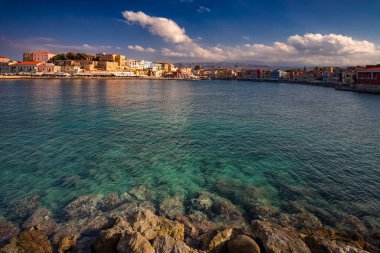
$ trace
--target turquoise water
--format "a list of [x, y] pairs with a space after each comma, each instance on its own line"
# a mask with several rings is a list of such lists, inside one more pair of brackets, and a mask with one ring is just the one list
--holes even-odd
[[170, 196], [180, 195], [189, 198], [201, 191], [209, 191], [229, 199], [237, 205], [245, 207], [252, 202], [282, 208], [290, 201], [296, 201], [310, 208], [320, 208], [340, 213], [350, 213], [366, 220], [379, 218], [380, 198], [380, 96], [337, 91], [329, 88], [287, 84], [255, 83], [231, 81], [202, 81], [196, 82], [174, 81], [90, 80], [7, 80], [0, 82], [0, 214], [10, 208], [9, 202], [37, 194], [41, 196], [41, 204], [55, 211], [82, 194], [117, 192], [121, 193], [141, 184], [152, 190], [157, 201]]

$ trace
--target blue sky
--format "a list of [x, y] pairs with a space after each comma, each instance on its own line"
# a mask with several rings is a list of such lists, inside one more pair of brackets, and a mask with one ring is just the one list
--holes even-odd
[[[89, 53], [102, 52], [114, 52], [124, 54], [128, 57], [155, 60], [168, 60], [173, 62], [190, 61], [246, 61], [272, 63], [286, 62], [285, 58], [292, 63], [307, 64], [318, 63], [351, 64], [380, 61], [380, 0], [311, 0], [267, 0], [263, 1], [245, 0], [232, 1], [222, 0], [138, 0], [47, 1], [43, 0], [28, 1], [1, 0], [0, 55], [8, 56], [20, 61], [23, 51], [44, 49], [56, 52], [75, 51], [84, 51]], [[183, 35], [190, 39], [176, 41], [168, 37], [182, 32], [176, 28], [183, 29]], [[173, 35], [161, 34], [166, 32], [159, 27], [160, 21], [157, 17], [166, 19], [161, 25], [173, 30]], [[133, 13], [142, 14], [129, 20], [123, 14], [127, 10], [130, 18]], [[148, 24], [141, 21], [146, 17], [151, 18]]]

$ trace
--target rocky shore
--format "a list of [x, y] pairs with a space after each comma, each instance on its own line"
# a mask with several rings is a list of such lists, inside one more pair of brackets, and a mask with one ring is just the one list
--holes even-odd
[[380, 233], [375, 229], [370, 229], [355, 216], [347, 215], [340, 220], [334, 228], [324, 225], [321, 221], [323, 217], [314, 214], [300, 207], [294, 207], [293, 212], [286, 213], [264, 206], [252, 206], [247, 213], [226, 199], [208, 192], [201, 192], [192, 199], [184, 199], [178, 196], [165, 199], [155, 205], [147, 188], [140, 186], [120, 195], [114, 193], [106, 196], [96, 195], [81, 196], [64, 207], [59, 214], [55, 214], [50, 210], [40, 206], [40, 197], [33, 196], [18, 204], [0, 219], [0, 253], [48, 253], [83, 252], [106, 253], [194, 253], [198, 252], [225, 253], [278, 253], [282, 252], [307, 253], [349, 253], [380, 252]]

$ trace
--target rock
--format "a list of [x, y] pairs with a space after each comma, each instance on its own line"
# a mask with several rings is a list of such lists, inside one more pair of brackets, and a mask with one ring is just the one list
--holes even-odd
[[180, 241], [176, 241], [172, 238], [168, 236], [160, 236], [155, 239], [153, 243], [153, 247], [156, 253], [196, 253], [197, 251], [187, 246], [184, 242]]
[[184, 232], [185, 238], [188, 237], [192, 238], [196, 238], [197, 237], [199, 233], [198, 229], [194, 226], [188, 217], [183, 215], [176, 215], [175, 218], [177, 221], [184, 225]]
[[160, 215], [162, 215], [172, 219], [177, 215], [182, 215], [184, 212], [183, 199], [178, 196], [175, 197], [166, 199], [161, 202], [159, 207], [160, 211]]
[[46, 236], [42, 233], [38, 231], [34, 230], [27, 230], [12, 238], [9, 243], [2, 247], [0, 250], [1, 253], [52, 253], [52, 248]]
[[132, 234], [127, 234], [123, 236], [120, 240], [117, 245], [117, 253], [155, 253], [154, 249], [148, 240], [141, 235], [141, 234], [137, 232], [133, 232]]
[[369, 235], [369, 233], [366, 227], [360, 219], [352, 215], [347, 215], [343, 217], [343, 219], [337, 224], [337, 228], [350, 236], [355, 238]]
[[141, 201], [149, 200], [151, 196], [151, 194], [150, 192], [145, 186], [141, 185], [140, 186], [132, 188], [129, 192], [130, 195], [136, 199], [136, 200]]
[[334, 241], [329, 240], [324, 238], [318, 238], [314, 236], [307, 236], [305, 239], [306, 244], [308, 245], [311, 250], [312, 253], [367, 253], [369, 252], [359, 249], [355, 248], [351, 246], [345, 245], [339, 245]]
[[92, 236], [82, 236], [84, 237], [80, 237], [76, 242], [72, 250], [72, 252], [79, 253], [92, 253], [91, 250], [91, 246], [94, 242], [96, 239], [96, 237]]
[[251, 238], [248, 236], [244, 235], [240, 235], [235, 238], [227, 242], [228, 253], [260, 253], [260, 248], [258, 244]]
[[115, 223], [112, 227], [106, 230], [103, 230], [100, 235], [95, 241], [92, 245], [91, 248], [94, 253], [116, 253], [116, 247], [121, 237], [125, 235], [126, 234], [132, 234], [133, 232], [132, 228], [129, 223], [123, 220], [123, 219], [119, 217], [115, 219]]
[[136, 212], [130, 222], [134, 231], [141, 233], [147, 240], [152, 240], [161, 235], [167, 235], [172, 237], [176, 240], [184, 240], [184, 225], [179, 223], [178, 221], [173, 221], [169, 220], [164, 217], [159, 217], [154, 214], [149, 210], [142, 209]]
[[193, 199], [191, 201], [191, 203], [195, 209], [202, 211], [204, 211], [208, 212], [211, 208], [213, 204], [213, 200], [212, 200], [211, 196], [210, 196], [206, 194], [202, 194], [197, 197], [199, 198]]
[[311, 230], [318, 230], [322, 229], [323, 226], [319, 219], [315, 216], [309, 212], [305, 211], [305, 212], [293, 214], [287, 214], [285, 213], [281, 214], [279, 219], [280, 221], [280, 225], [285, 226], [291, 226], [300, 231]]
[[97, 207], [97, 208], [103, 212], [106, 212], [114, 209], [121, 205], [123, 200], [115, 193], [112, 193], [104, 197], [98, 202]]
[[278, 210], [277, 210], [272, 206], [256, 203], [254, 204], [250, 204], [247, 208], [249, 212], [250, 217], [252, 217], [256, 219], [268, 219], [274, 216], [274, 214], [278, 212]]
[[22, 226], [25, 229], [37, 226], [38, 230], [45, 234], [45, 235], [49, 236], [53, 234], [58, 225], [52, 217], [54, 217], [52, 213], [49, 209], [45, 208], [38, 208], [32, 215], [32, 216], [27, 219]]
[[215, 216], [212, 220], [214, 223], [218, 224], [231, 226], [238, 227], [244, 227], [245, 225], [245, 220], [242, 215], [242, 214], [237, 207], [227, 200], [223, 199], [217, 201], [215, 201], [212, 207], [212, 211]]
[[37, 209], [39, 204], [40, 199], [40, 195], [35, 195], [28, 197], [19, 202], [19, 201], [9, 204], [13, 207], [10, 208], [11, 212], [8, 216], [12, 220], [14, 220], [21, 223]]
[[131, 218], [137, 211], [141, 209], [136, 203], [125, 203], [110, 211], [107, 216], [110, 218], [115, 219], [118, 217], [119, 217], [127, 221], [131, 219]]
[[226, 247], [226, 242], [231, 239], [231, 238], [233, 234], [233, 229], [229, 227], [221, 227], [209, 235], [205, 236], [204, 237], [202, 241], [203, 241], [203, 248], [208, 251], [224, 251], [221, 249]]
[[256, 220], [252, 222], [253, 233], [255, 240], [257, 239], [261, 242], [265, 249], [265, 253], [297, 252], [298, 253], [309, 253], [311, 252], [307, 245], [292, 231], [269, 221], [262, 221]]
[[0, 221], [0, 245], [7, 241], [12, 237], [18, 234], [19, 232], [19, 230], [17, 226], [10, 222], [6, 221]]
[[64, 253], [72, 249], [74, 246], [77, 240], [77, 238], [75, 237], [63, 237], [59, 243], [58, 242], [57, 249], [57, 253]]
[[188, 216], [193, 225], [197, 228], [199, 234], [203, 234], [208, 233], [216, 229], [216, 225], [213, 222], [209, 221], [206, 215], [199, 211], [191, 211]]
[[61, 178], [56, 181], [56, 184], [60, 187], [68, 188], [71, 187], [75, 186], [80, 180], [82, 178], [78, 175], [72, 175], [68, 176]]
[[99, 215], [99, 209], [98, 211], [97, 206], [98, 202], [102, 199], [101, 195], [86, 195], [80, 197], [69, 204], [63, 209], [63, 215], [69, 220], [77, 219], [95, 217], [93, 216]]

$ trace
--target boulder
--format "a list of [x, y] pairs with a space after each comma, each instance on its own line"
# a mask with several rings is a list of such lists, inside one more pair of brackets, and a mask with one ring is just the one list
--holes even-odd
[[245, 235], [240, 235], [233, 239], [228, 241], [227, 244], [228, 253], [260, 253], [260, 248], [258, 244], [250, 237]]
[[160, 215], [162, 215], [172, 219], [177, 215], [181, 215], [185, 212], [184, 211], [183, 199], [178, 196], [177, 196], [173, 198], [169, 198], [162, 201], [159, 206]]
[[69, 236], [62, 238], [59, 242], [57, 246], [57, 253], [64, 253], [70, 251], [74, 246], [76, 242], [77, 238], [75, 236], [73, 237], [67, 237]]
[[52, 248], [46, 236], [42, 233], [38, 231], [34, 230], [27, 230], [12, 238], [9, 243], [0, 248], [0, 253], [53, 253]]
[[220, 227], [220, 228], [216, 230], [209, 234], [203, 236], [202, 242], [203, 246], [202, 248], [208, 251], [212, 251], [211, 250], [220, 252], [221, 251], [225, 251], [226, 247], [226, 242], [231, 239], [231, 238], [233, 234], [233, 229], [229, 227]]
[[116, 248], [117, 249], [117, 253], [154, 253], [155, 251], [154, 249], [148, 240], [139, 233], [138, 232], [134, 232], [131, 234], [127, 234], [122, 237], [119, 241]]
[[142, 235], [148, 240], [152, 240], [161, 235], [167, 235], [172, 237], [176, 240], [180, 240], [183, 241], [184, 237], [184, 225], [179, 223], [178, 221], [171, 221], [164, 217], [159, 217], [154, 214], [149, 210], [145, 209], [141, 209], [134, 214], [130, 222], [134, 231], [138, 232]]
[[198, 251], [187, 246], [184, 242], [180, 241], [176, 241], [172, 238], [168, 236], [160, 236], [155, 239], [153, 243], [153, 247], [156, 253], [194, 253], [198, 252]]
[[312, 253], [367, 253], [369, 252], [347, 245], [343, 245], [339, 244], [335, 241], [333, 241], [323, 238], [318, 238], [314, 236], [307, 236], [305, 239], [306, 244], [308, 245], [311, 250]]
[[106, 230], [103, 230], [100, 235], [95, 241], [92, 245], [91, 248], [94, 253], [116, 253], [116, 247], [120, 239], [120, 238], [126, 234], [132, 234], [133, 232], [132, 228], [129, 223], [119, 217], [115, 219], [115, 223], [112, 227]]
[[0, 245], [7, 241], [12, 237], [18, 234], [19, 232], [19, 228], [14, 224], [10, 222], [6, 221], [0, 221]]
[[53, 218], [53, 214], [49, 209], [45, 208], [39, 208], [25, 221], [23, 225], [22, 225], [24, 229], [30, 228], [35, 226], [39, 228], [37, 229], [48, 236], [52, 235], [55, 231], [58, 225]]
[[294, 231], [288, 229], [269, 221], [264, 221], [256, 220], [252, 222], [252, 230], [255, 240], [261, 243], [265, 249], [265, 253], [281, 253], [288, 252], [307, 253], [311, 253], [309, 248], [297, 235]]
[[77, 219], [81, 219], [93, 217], [97, 215], [99, 215], [99, 210], [97, 209], [97, 205], [100, 200], [101, 200], [102, 196], [100, 195], [84, 195], [75, 200], [70, 203], [63, 209], [63, 216], [69, 220]]

